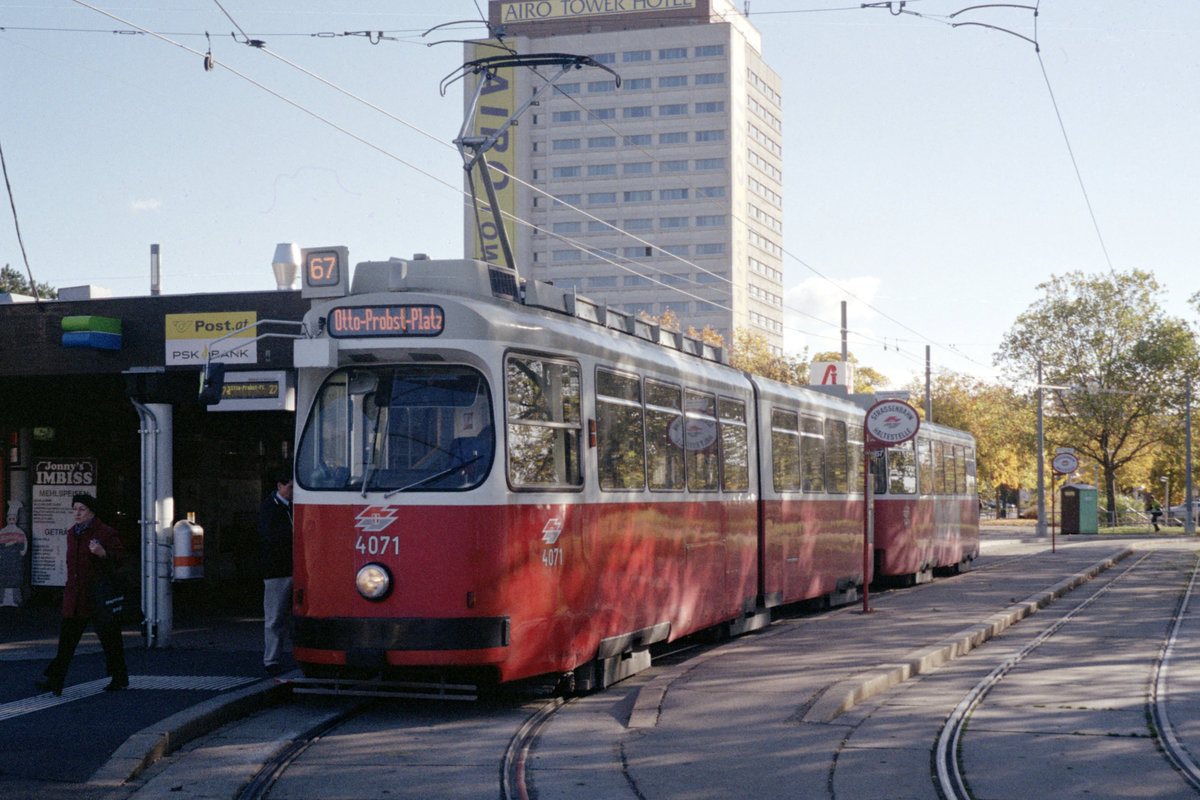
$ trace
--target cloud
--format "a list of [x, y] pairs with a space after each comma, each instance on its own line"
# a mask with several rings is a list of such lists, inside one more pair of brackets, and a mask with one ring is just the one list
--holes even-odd
[[151, 212], [158, 211], [162, 205], [161, 201], [157, 199], [149, 199], [145, 200], [135, 200], [131, 202], [130, 209], [136, 213]]
[[881, 278], [864, 276], [841, 281], [835, 285], [820, 277], [813, 276], [786, 290], [784, 298], [785, 350], [795, 353], [807, 345], [812, 353], [840, 349], [841, 301], [847, 301], [848, 328], [861, 331], [869, 330], [869, 323], [879, 315], [863, 303], [873, 303], [881, 285]]

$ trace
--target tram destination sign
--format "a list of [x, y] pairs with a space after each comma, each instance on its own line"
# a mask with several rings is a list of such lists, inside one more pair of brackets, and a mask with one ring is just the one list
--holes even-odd
[[402, 336], [437, 336], [443, 332], [445, 319], [442, 307], [430, 304], [343, 307], [335, 308], [329, 313], [327, 322], [329, 334], [336, 338], [387, 337]]

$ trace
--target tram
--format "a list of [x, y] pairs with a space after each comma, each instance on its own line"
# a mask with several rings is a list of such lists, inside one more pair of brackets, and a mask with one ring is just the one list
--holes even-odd
[[[314, 300], [295, 345], [298, 422], [295, 468], [294, 652], [307, 677], [446, 681], [485, 686], [550, 674], [573, 692], [601, 688], [649, 666], [649, 646], [709, 629], [736, 634], [768, 625], [772, 608], [805, 600], [849, 602], [874, 575], [863, 573], [863, 407], [849, 399], [752, 376], [729, 366], [721, 349], [480, 260], [396, 260], [358, 264], [351, 284], [345, 248], [326, 248], [303, 253], [304, 294]], [[891, 570], [894, 560], [887, 554], [876, 561]]]
[[915, 439], [884, 451], [877, 451], [872, 471], [874, 478], [874, 544], [876, 577], [883, 582], [909, 586], [930, 580], [936, 571], [954, 573], [970, 568], [979, 551], [979, 505], [975, 482], [975, 441], [968, 433], [935, 424], [923, 423]]

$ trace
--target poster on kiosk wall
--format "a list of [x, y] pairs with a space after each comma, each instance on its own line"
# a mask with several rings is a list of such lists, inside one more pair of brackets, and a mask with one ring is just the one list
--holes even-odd
[[66, 582], [66, 564], [67, 534], [74, 524], [72, 496], [79, 493], [96, 494], [96, 460], [87, 458], [36, 459], [31, 514], [33, 546], [32, 555], [32, 584], [36, 586], [64, 586]]

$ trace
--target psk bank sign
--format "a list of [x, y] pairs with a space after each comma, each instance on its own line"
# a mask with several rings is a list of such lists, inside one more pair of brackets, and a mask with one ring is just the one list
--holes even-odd
[[209, 357], [209, 344], [215, 339], [233, 334], [216, 345], [211, 355], [212, 359], [227, 363], [256, 364], [258, 359], [253, 325], [257, 320], [255, 312], [214, 312], [190, 314], [165, 314], [165, 365], [202, 365]]
[[522, 2], [509, 2], [501, 4], [501, 19], [503, 23], [528, 22], [606, 15], [633, 13], [658, 12], [696, 8], [698, 0], [526, 0]]

